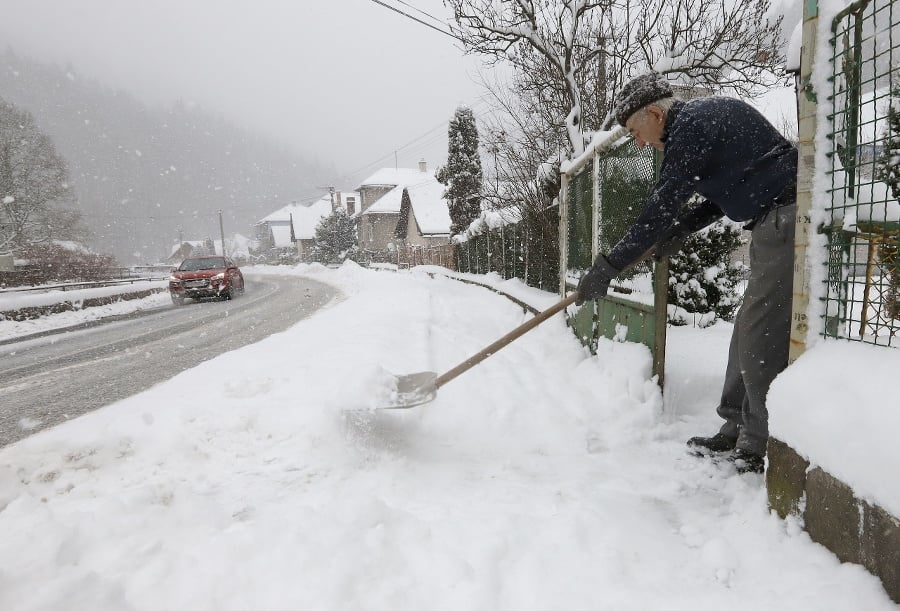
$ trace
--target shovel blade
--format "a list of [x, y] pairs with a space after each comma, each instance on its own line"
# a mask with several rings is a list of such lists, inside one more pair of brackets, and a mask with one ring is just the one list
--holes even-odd
[[388, 404], [377, 409], [405, 409], [417, 406], [429, 402], [435, 398], [437, 390], [435, 383], [437, 376], [435, 372], [426, 371], [397, 376], [396, 392], [392, 395]]

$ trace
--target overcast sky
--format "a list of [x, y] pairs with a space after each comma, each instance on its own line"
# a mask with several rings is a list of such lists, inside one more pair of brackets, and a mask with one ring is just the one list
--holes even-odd
[[[18, 53], [43, 61], [71, 63], [76, 72], [129, 92], [151, 104], [167, 104], [179, 99], [219, 112], [240, 125], [262, 131], [297, 150], [307, 158], [331, 165], [351, 181], [380, 167], [393, 167], [395, 149], [399, 166], [412, 167], [423, 157], [431, 167], [446, 160], [446, 124], [459, 104], [482, 108], [478, 57], [464, 56], [457, 41], [370, 0], [0, 0], [0, 38]], [[446, 19], [447, 13], [440, 0], [380, 0], [427, 22], [436, 23], [423, 13]]]

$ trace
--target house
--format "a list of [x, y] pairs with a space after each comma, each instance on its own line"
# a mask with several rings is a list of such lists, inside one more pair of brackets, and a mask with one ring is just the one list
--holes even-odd
[[427, 247], [449, 243], [451, 221], [446, 200], [443, 199], [444, 186], [436, 180], [406, 187], [402, 193], [400, 213], [394, 235], [409, 246], [418, 246]]
[[333, 191], [312, 202], [302, 203], [295, 202], [274, 212], [257, 222], [255, 226], [255, 234], [260, 243], [260, 250], [284, 254], [297, 254], [301, 260], [308, 260], [315, 245], [315, 234], [316, 228], [323, 218], [329, 216], [336, 208], [343, 208], [350, 217], [357, 213], [361, 195], [356, 192], [347, 192]]
[[211, 238], [207, 238], [204, 240], [190, 240], [175, 244], [165, 262], [175, 265], [179, 265], [185, 259], [192, 256], [200, 256], [216, 254], [216, 247]]
[[[222, 254], [222, 244], [220, 239], [214, 240], [208, 236], [205, 240], [190, 240], [175, 244], [165, 262], [172, 265], [178, 265], [185, 259], [192, 256], [200, 256]], [[238, 261], [244, 261], [248, 259], [253, 244], [252, 240], [236, 232], [232, 238], [226, 239], [225, 247], [227, 251], [227, 255]]]
[[401, 168], [380, 170], [365, 180], [357, 189], [360, 195], [362, 208], [359, 217], [359, 245], [361, 249], [378, 252], [409, 246], [429, 247], [449, 243], [450, 229], [450, 218], [447, 203], [443, 198], [444, 186], [437, 181], [433, 172], [428, 171], [425, 162], [421, 161], [418, 169]]

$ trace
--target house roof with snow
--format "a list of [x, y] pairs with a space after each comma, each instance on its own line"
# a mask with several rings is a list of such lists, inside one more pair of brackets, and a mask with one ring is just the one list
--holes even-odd
[[444, 186], [436, 180], [409, 186], [407, 189], [414, 217], [422, 235], [449, 235], [451, 223], [447, 201], [443, 198]]
[[[288, 226], [293, 218], [294, 234], [296, 239], [301, 240], [314, 239], [316, 227], [323, 218], [331, 214], [332, 210], [332, 195], [328, 192], [316, 201], [309, 203], [293, 203], [278, 210], [261, 219], [257, 224], [270, 224], [273, 231], [273, 238], [278, 242], [279, 237], [274, 235], [275, 229], [278, 224]], [[334, 194], [336, 204], [345, 210], [349, 198], [353, 198], [357, 204], [360, 200], [359, 192], [338, 192]]]
[[447, 203], [443, 196], [445, 187], [437, 181], [433, 171], [405, 168], [393, 169], [387, 168], [378, 171], [363, 182], [359, 189], [369, 186], [386, 186], [395, 185], [394, 188], [378, 199], [362, 215], [385, 214], [400, 214], [402, 205], [404, 190], [408, 193], [414, 218], [422, 235], [449, 235], [451, 222]]
[[404, 189], [419, 189], [427, 186], [431, 184], [436, 184], [441, 190], [444, 186], [437, 182], [433, 175], [428, 175], [419, 173], [418, 180], [414, 182], [399, 184], [372, 204], [364, 214], [382, 214], [387, 213], [392, 214], [396, 214], [400, 212], [401, 206], [402, 194]]
[[274, 246], [277, 248], [288, 248], [293, 246], [293, 243], [291, 239], [291, 230], [290, 226], [278, 225], [272, 225], [270, 228], [272, 234]]
[[429, 170], [423, 171], [421, 169], [405, 168], [382, 168], [363, 180], [357, 188], [357, 192], [367, 186], [397, 186], [415, 184], [421, 182], [426, 178], [434, 179], [434, 172]]
[[329, 216], [332, 212], [331, 200], [329, 195], [326, 195], [308, 206], [297, 210], [293, 214], [293, 223], [295, 238], [299, 240], [305, 240], [314, 239], [316, 228], [324, 217]]

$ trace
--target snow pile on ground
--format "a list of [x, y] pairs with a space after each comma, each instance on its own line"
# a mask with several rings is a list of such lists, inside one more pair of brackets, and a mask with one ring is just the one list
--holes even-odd
[[788, 442], [798, 452], [843, 482], [851, 483], [856, 495], [876, 503], [896, 517], [900, 514], [900, 487], [897, 476], [900, 465], [900, 446], [896, 439], [900, 426], [900, 410], [897, 405], [900, 394], [900, 350], [844, 341], [820, 340], [776, 379], [769, 394], [770, 426], [773, 435]]
[[[56, 313], [37, 318], [20, 321], [0, 318], [0, 343], [27, 335], [66, 328], [111, 317], [170, 306], [171, 302], [168, 291], [155, 293], [143, 298], [119, 301], [107, 304]], [[19, 308], [52, 305], [63, 301], [78, 302], [87, 299], [116, 295], [147, 289], [141, 286], [124, 285], [117, 287], [108, 287], [67, 291], [50, 291], [32, 294], [11, 293], [0, 295], [0, 311], [13, 311]]]
[[715, 428], [714, 403], [724, 366], [729, 326], [673, 330], [669, 347], [669, 378], [682, 382], [667, 393], [666, 405], [649, 377], [650, 356], [642, 346], [604, 341], [594, 358], [580, 346], [558, 316], [440, 389], [433, 403], [409, 410], [377, 411], [393, 390], [394, 375], [424, 370], [445, 371], [525, 320], [522, 308], [488, 290], [420, 272], [370, 272], [348, 264], [337, 270], [301, 265], [294, 273], [338, 285], [347, 297], [283, 333], [212, 360], [146, 392], [0, 450], [0, 608], [21, 610], [76, 609], [106, 610], [183, 609], [219, 611], [257, 609], [513, 610], [894, 609], [877, 580], [856, 565], [842, 565], [791, 521], [784, 522], [768, 513], [762, 476], [742, 475], [685, 454], [684, 438]]

